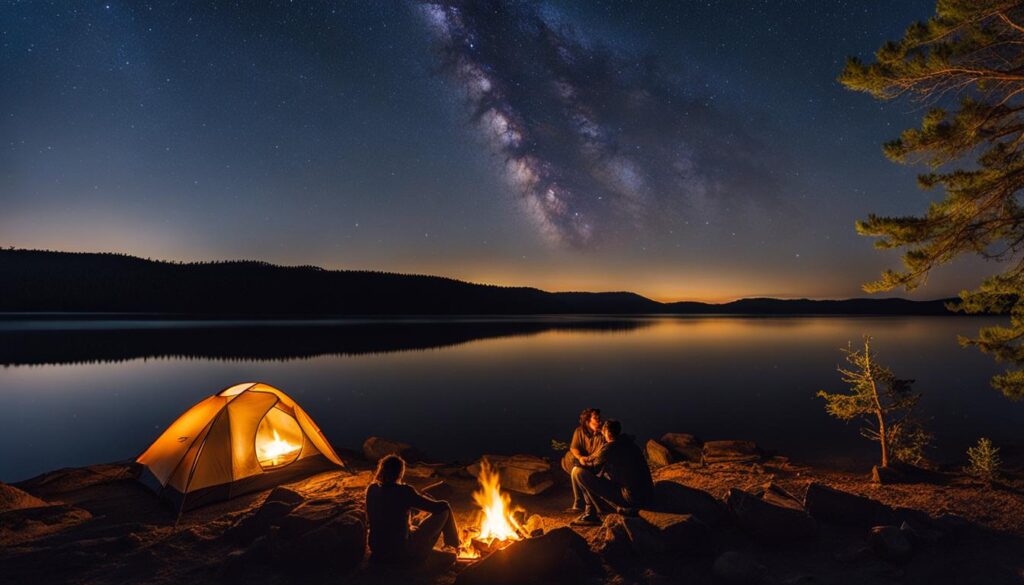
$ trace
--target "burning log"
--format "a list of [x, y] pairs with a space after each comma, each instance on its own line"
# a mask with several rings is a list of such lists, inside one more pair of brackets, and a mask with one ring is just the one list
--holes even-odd
[[528, 537], [529, 533], [522, 525], [520, 518], [526, 519], [525, 511], [511, 506], [511, 500], [507, 493], [501, 492], [501, 474], [493, 469], [487, 459], [483, 459], [479, 464], [477, 476], [480, 488], [472, 494], [474, 501], [480, 509], [477, 515], [476, 526], [464, 532], [458, 556], [462, 559], [472, 559], [483, 558], [512, 543]]

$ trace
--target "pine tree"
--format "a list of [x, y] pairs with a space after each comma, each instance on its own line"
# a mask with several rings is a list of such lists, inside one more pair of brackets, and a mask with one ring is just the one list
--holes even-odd
[[993, 377], [993, 385], [1011, 399], [1024, 399], [1024, 281], [1024, 209], [1017, 198], [1024, 185], [1024, 3], [992, 0], [938, 0], [934, 18], [911, 25], [900, 40], [883, 45], [869, 64], [850, 57], [839, 79], [847, 87], [886, 100], [906, 97], [929, 108], [919, 128], [908, 129], [883, 147], [887, 157], [903, 164], [926, 163], [930, 170], [918, 178], [923, 189], [942, 188], [946, 194], [922, 215], [893, 217], [872, 215], [856, 224], [859, 234], [877, 238], [875, 245], [881, 249], [903, 248], [903, 271], [885, 271], [878, 281], [864, 285], [869, 293], [902, 287], [910, 291], [924, 282], [932, 269], [965, 254], [997, 260], [1001, 271], [984, 280], [976, 290], [961, 292], [957, 309], [971, 313], [1009, 313], [1009, 325], [982, 328], [976, 338], [960, 338], [961, 345], [973, 345], [1013, 365], [1004, 373]]
[[[864, 350], [855, 350], [851, 345], [844, 349], [849, 368], [837, 368], [844, 382], [849, 385], [849, 393], [828, 393], [820, 390], [817, 395], [825, 400], [826, 412], [841, 420], [864, 419], [866, 423], [860, 433], [867, 438], [879, 442], [881, 451], [881, 467], [888, 467], [893, 457], [893, 446], [898, 446], [899, 460], [919, 459], [920, 452], [930, 436], [923, 432], [918, 421], [913, 416], [913, 409], [921, 398], [920, 394], [912, 392], [913, 380], [898, 379], [890, 369], [878, 363], [876, 356], [871, 349], [871, 337], [864, 336]], [[916, 445], [916, 449], [907, 450], [907, 445]]]
[[991, 483], [998, 479], [1001, 473], [1002, 463], [999, 453], [999, 448], [995, 447], [989, 438], [980, 438], [976, 446], [968, 448], [967, 452], [969, 463], [965, 470], [969, 474], [985, 481]]

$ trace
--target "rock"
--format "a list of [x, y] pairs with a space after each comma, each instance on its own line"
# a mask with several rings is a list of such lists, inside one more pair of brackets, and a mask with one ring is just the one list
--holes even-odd
[[869, 544], [878, 556], [885, 560], [900, 560], [909, 556], [912, 551], [911, 543], [900, 529], [894, 526], [888, 525], [884, 526], [876, 526], [872, 528], [869, 534], [868, 539]]
[[563, 527], [551, 531], [541, 536], [518, 541], [501, 550], [497, 551], [464, 569], [455, 579], [455, 585], [519, 585], [529, 583], [550, 583], [567, 584], [584, 583], [592, 576], [600, 573], [600, 562], [589, 549], [585, 539], [568, 527]]
[[845, 563], [853, 563], [862, 561], [868, 558], [871, 553], [871, 548], [863, 543], [858, 543], [849, 545], [837, 552], [833, 555], [836, 560]]
[[913, 546], [935, 545], [945, 541], [949, 540], [949, 536], [941, 531], [915, 526], [905, 521], [900, 526], [900, 530], [907, 538]]
[[725, 516], [724, 510], [718, 500], [708, 493], [702, 490], [689, 487], [673, 481], [663, 480], [655, 482], [654, 489], [654, 510], [678, 514], [691, 514], [695, 516], [708, 526], [717, 526]]
[[642, 518], [625, 516], [618, 514], [609, 514], [605, 516], [603, 525], [606, 545], [613, 544], [628, 544], [634, 553], [645, 556], [664, 553], [669, 549], [668, 544], [663, 538], [659, 529]]
[[39, 507], [35, 507], [16, 509], [0, 513], [0, 547], [11, 546], [39, 538], [46, 535], [64, 530], [92, 519], [92, 514], [86, 510], [64, 504], [56, 504]]
[[529, 517], [524, 525], [524, 529], [529, 536], [534, 537], [542, 535], [545, 531], [545, 525], [544, 518], [538, 514], [534, 514]]
[[727, 496], [727, 504], [739, 523], [751, 536], [768, 544], [804, 539], [816, 535], [817, 527], [815, 520], [804, 511], [775, 505], [737, 488], [731, 488]]
[[278, 502], [293, 506], [297, 505], [305, 501], [305, 497], [293, 490], [282, 486], [276, 487], [270, 492], [264, 502]]
[[4, 483], [0, 483], [0, 512], [22, 509], [49, 506], [49, 503], [22, 490]]
[[407, 465], [405, 474], [405, 478], [425, 479], [433, 477], [436, 471], [435, 467], [422, 464], [418, 464], [414, 465]]
[[750, 557], [736, 551], [726, 551], [717, 557], [713, 564], [712, 571], [714, 582], [723, 585], [754, 585], [760, 582], [766, 573], [766, 568]]
[[804, 501], [804, 505], [808, 513], [818, 521], [833, 524], [868, 527], [886, 523], [892, 521], [895, 511], [890, 507], [878, 501], [869, 498], [846, 492], [816, 482], [809, 485]]
[[934, 525], [940, 530], [954, 538], [960, 537], [972, 528], [972, 523], [960, 515], [949, 513], [943, 513], [934, 518]]
[[711, 441], [704, 443], [702, 451], [702, 460], [705, 464], [720, 463], [750, 463], [758, 461], [762, 456], [756, 444], [750, 441], [723, 440], [721, 441]]
[[538, 457], [530, 455], [515, 455], [511, 456], [493, 455], [484, 455], [479, 461], [467, 467], [467, 471], [474, 477], [479, 477], [481, 463], [485, 458], [492, 468], [499, 472], [501, 487], [508, 490], [530, 495], [535, 495], [544, 491], [553, 485], [550, 463]]
[[699, 462], [702, 460], [702, 444], [700, 440], [693, 435], [684, 433], [666, 433], [661, 438], [660, 442], [671, 450], [677, 459], [681, 460]]
[[363, 453], [367, 460], [375, 462], [387, 455], [395, 454], [400, 456], [408, 462], [423, 461], [423, 454], [408, 444], [390, 440], [375, 436], [371, 436], [363, 443]]
[[806, 511], [801, 501], [780, 486], [771, 482], [767, 482], [762, 488], [760, 495], [761, 499], [772, 504], [801, 511]]
[[650, 439], [646, 444], [646, 453], [648, 462], [652, 468], [656, 468], [663, 467], [672, 463], [674, 459], [672, 454], [668, 448], [654, 440]]
[[363, 559], [366, 547], [366, 531], [362, 511], [350, 503], [342, 504], [326, 499], [306, 502], [296, 507], [286, 516], [275, 523], [277, 530], [271, 531], [269, 547], [274, 564], [290, 571], [316, 572], [329, 571], [348, 571], [356, 567]]
[[883, 485], [890, 484], [913, 483], [941, 483], [945, 481], [942, 474], [903, 462], [894, 462], [886, 467], [874, 466], [872, 470], [872, 482]]
[[658, 529], [669, 550], [680, 552], [693, 552], [703, 549], [707, 541], [709, 531], [707, 525], [691, 514], [677, 514], [645, 510], [641, 510], [638, 516]]

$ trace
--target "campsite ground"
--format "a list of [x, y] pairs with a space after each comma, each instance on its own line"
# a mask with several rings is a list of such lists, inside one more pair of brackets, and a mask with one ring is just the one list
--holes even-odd
[[[955, 514], [967, 521], [955, 540], [917, 549], [910, 559], [886, 561], [866, 548], [866, 530], [820, 524], [816, 537], [808, 541], [767, 543], [752, 539], [735, 525], [713, 529], [702, 551], [644, 556], [604, 548], [604, 528], [577, 529], [593, 550], [598, 551], [594, 576], [580, 578], [592, 583], [712, 583], [712, 565], [719, 552], [735, 550], [767, 568], [763, 583], [1024, 583], [1024, 482], [1017, 478], [990, 488], [981, 486], [957, 474], [943, 474], [929, 482], [875, 486], [864, 475], [797, 466], [779, 457], [755, 464], [717, 464], [675, 463], [656, 470], [655, 479], [674, 481], [723, 498], [731, 487], [753, 492], [770, 482], [800, 499], [813, 481], [930, 515]], [[282, 559], [281, 548], [259, 548], [261, 534], [250, 534], [254, 518], [268, 513], [266, 490], [188, 512], [176, 526], [174, 515], [129, 476], [126, 465], [112, 464], [55, 471], [4, 489], [0, 504], [0, 581], [44, 583], [196, 583], [229, 581], [258, 575], [262, 583], [339, 582], [339, 574], [303, 570], [331, 565], [334, 549]], [[288, 485], [307, 502], [325, 502], [353, 518], [360, 515], [362, 493], [370, 477], [370, 463], [350, 456], [347, 469], [323, 473]], [[450, 500], [461, 523], [472, 522], [475, 511], [471, 496], [476, 481], [459, 465], [415, 466], [409, 478], [414, 485], [424, 486], [445, 480], [437, 494]], [[346, 583], [453, 583], [464, 565], [432, 566], [413, 572], [382, 571], [364, 562], [344, 577]], [[572, 517], [563, 511], [570, 499], [567, 485], [561, 483], [537, 496], [513, 495], [515, 503], [543, 517], [545, 531], [567, 525]], [[318, 543], [330, 547], [345, 545], [337, 540]]]

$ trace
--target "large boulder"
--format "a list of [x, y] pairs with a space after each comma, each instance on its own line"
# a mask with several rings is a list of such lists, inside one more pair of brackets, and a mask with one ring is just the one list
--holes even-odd
[[743, 490], [733, 487], [727, 494], [727, 504], [740, 526], [754, 538], [769, 544], [805, 539], [816, 535], [817, 527], [815, 520], [804, 511], [773, 504]]
[[0, 513], [15, 510], [48, 506], [49, 503], [22, 490], [4, 483], [0, 483]]
[[666, 447], [657, 441], [651, 439], [646, 442], [646, 454], [648, 462], [652, 468], [658, 468], [666, 466], [672, 463], [674, 459], [672, 452]]
[[660, 443], [669, 448], [674, 454], [678, 460], [698, 462], [702, 461], [702, 444], [700, 440], [693, 435], [685, 433], [666, 433], [661, 438]]
[[550, 463], [538, 457], [531, 455], [515, 455], [511, 456], [495, 455], [484, 455], [481, 459], [467, 467], [467, 471], [474, 477], [479, 477], [482, 463], [485, 459], [494, 470], [498, 471], [502, 488], [529, 495], [535, 495], [544, 491], [553, 485]]
[[515, 542], [503, 549], [495, 552], [463, 570], [456, 578], [455, 585], [519, 585], [528, 583], [549, 584], [567, 584], [584, 583], [600, 571], [600, 562], [590, 550], [585, 539], [570, 528], [562, 527], [538, 537]]
[[424, 459], [423, 454], [408, 444], [379, 437], [371, 436], [364, 443], [362, 449], [364, 457], [369, 461], [375, 462], [387, 455], [399, 455], [408, 462], [420, 461]]
[[305, 501], [300, 494], [286, 488], [279, 488], [274, 490], [254, 513], [243, 518], [226, 532], [225, 537], [248, 548], [225, 569], [230, 574], [246, 572], [252, 563], [268, 563], [283, 571], [308, 573], [347, 572], [359, 565], [365, 555], [366, 545], [366, 530], [363, 511], [354, 501], [326, 498]]
[[894, 509], [876, 500], [839, 490], [820, 483], [814, 482], [809, 485], [804, 500], [804, 505], [808, 513], [817, 520], [825, 523], [854, 526], [869, 527], [890, 522], [894, 517]]
[[733, 440], [721, 440], [719, 441], [710, 441], [703, 444], [702, 453], [702, 460], [705, 464], [720, 463], [751, 463], [761, 460], [761, 452], [755, 443], [751, 441]]
[[366, 530], [363, 511], [351, 502], [338, 503], [333, 498], [305, 502], [294, 508], [290, 513], [274, 523], [277, 527], [270, 542], [271, 557], [274, 564], [293, 570], [308, 572], [337, 571], [344, 572], [354, 569], [364, 558], [366, 547]]
[[669, 550], [680, 552], [696, 552], [704, 548], [707, 541], [709, 531], [707, 525], [692, 514], [678, 514], [645, 510], [641, 510], [638, 517], [658, 529], [659, 533]]
[[707, 492], [672, 481], [662, 480], [654, 483], [654, 499], [653, 510], [678, 514], [692, 514], [705, 524], [711, 526], [717, 526], [725, 516], [725, 512], [720, 502]]
[[666, 553], [690, 553], [702, 551], [708, 535], [707, 526], [692, 515], [655, 512], [644, 510], [637, 516], [625, 516], [617, 514], [608, 514], [603, 522], [605, 546], [627, 545], [635, 554], [646, 555]]
[[669, 550], [669, 545], [662, 536], [660, 529], [640, 517], [625, 516], [618, 514], [607, 514], [603, 524], [605, 546], [626, 545], [635, 553], [641, 555], [649, 555], [665, 553]]
[[761, 581], [766, 572], [766, 568], [751, 557], [736, 551], [726, 551], [717, 557], [712, 568], [712, 575], [715, 583], [723, 585], [755, 585]]
[[896, 561], [908, 558], [912, 551], [912, 547], [910, 541], [905, 533], [895, 526], [888, 525], [872, 527], [868, 537], [868, 542], [877, 555], [883, 559]]

